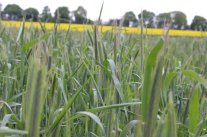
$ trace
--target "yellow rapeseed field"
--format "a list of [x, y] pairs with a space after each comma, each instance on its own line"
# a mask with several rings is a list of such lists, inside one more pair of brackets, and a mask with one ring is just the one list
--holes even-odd
[[[207, 36], [207, 32], [196, 31], [184, 30], [170, 30], [169, 35], [172, 36], [183, 36], [198, 37], [202, 37]], [[58, 29], [62, 30], [66, 30], [70, 29], [74, 31], [85, 31], [93, 28], [93, 25], [74, 24], [68, 24], [62, 23], [58, 25]], [[163, 33], [163, 29], [149, 28], [145, 28], [144, 30], [143, 28], [143, 33], [149, 35], [162, 35]], [[8, 27], [20, 27], [22, 24], [22, 22], [20, 21], [1, 21], [1, 24]], [[140, 28], [122, 27], [121, 30], [124, 33], [135, 33], [140, 34], [141, 32], [141, 28]], [[119, 27], [107, 26], [101, 26], [100, 25], [99, 30], [103, 32], [117, 30], [118, 28]], [[40, 23], [36, 22], [25, 22], [25, 27], [29, 28], [30, 27], [41, 28]], [[49, 29], [49, 30], [54, 28], [54, 23], [43, 23], [43, 25], [47, 28], [45, 29]]]

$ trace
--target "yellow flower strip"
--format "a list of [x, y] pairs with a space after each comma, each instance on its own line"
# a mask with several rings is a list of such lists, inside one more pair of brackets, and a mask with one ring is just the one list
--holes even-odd
[[[198, 37], [203, 37], [207, 36], [207, 32], [196, 31], [186, 30], [170, 30], [169, 35], [172, 36], [181, 36]], [[61, 30], [65, 30], [67, 31], [69, 29], [75, 31], [81, 31], [79, 32], [85, 31], [89, 29], [89, 30], [94, 28], [94, 26], [92, 25], [73, 24], [60, 23], [62, 24], [58, 24], [58, 29]], [[163, 29], [149, 28], [145, 28], [144, 30], [143, 28], [143, 33], [149, 35], [163, 35]], [[1, 24], [8, 27], [15, 27], [17, 28], [21, 26], [23, 22], [19, 21], [1, 21]], [[140, 34], [141, 32], [141, 28], [134, 28], [126, 27], [122, 27], [121, 29], [122, 33], [133, 33]], [[107, 26], [106, 26], [100, 26], [98, 30], [103, 32], [117, 30], [119, 29], [119, 27]], [[30, 27], [41, 28], [40, 23], [36, 22], [25, 22], [25, 27], [30, 28]], [[55, 24], [53, 23], [42, 23], [43, 27], [44, 26], [49, 30], [54, 29]]]

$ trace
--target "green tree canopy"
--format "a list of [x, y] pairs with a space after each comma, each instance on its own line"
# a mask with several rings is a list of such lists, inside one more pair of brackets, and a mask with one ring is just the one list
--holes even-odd
[[46, 22], [50, 22], [53, 21], [52, 15], [49, 7], [47, 6], [46, 5], [43, 9], [41, 16], [41, 20]]
[[0, 2], [0, 20], [2, 16], [2, 4]]
[[33, 8], [26, 8], [28, 9], [24, 10], [26, 16], [26, 20], [31, 19], [34, 21], [37, 21], [38, 19], [38, 17], [39, 13], [37, 9]]
[[159, 27], [163, 27], [164, 23], [168, 23], [166, 22], [172, 23], [173, 27], [173, 28], [180, 29], [186, 26], [187, 24], [187, 20], [186, 16], [183, 12], [177, 11], [173, 11], [175, 12], [163, 13], [159, 14], [158, 17], [158, 25]]
[[124, 16], [123, 26], [129, 26], [130, 22], [136, 22], [137, 20], [136, 16], [135, 15], [132, 11], [128, 11], [130, 12], [126, 12]]
[[110, 19], [107, 24], [107, 25], [114, 26], [119, 26], [121, 24], [121, 20], [119, 19]]
[[165, 23], [171, 21], [170, 13], [162, 13], [157, 16], [158, 22], [158, 27], [161, 28], [163, 27]]
[[68, 7], [58, 7], [55, 12], [55, 17], [56, 21], [59, 20], [62, 22], [69, 22], [70, 19], [69, 14], [70, 13]]
[[9, 15], [9, 19], [16, 20], [20, 19], [21, 17], [22, 19], [22, 11], [24, 10], [20, 9], [22, 8], [15, 4], [8, 4], [4, 9], [4, 14], [8, 14]]
[[172, 12], [171, 14], [171, 18], [174, 13], [175, 15], [173, 24], [177, 25], [178, 30], [179, 29], [182, 29], [183, 26], [184, 28], [187, 24], [187, 20], [186, 15], [182, 12], [176, 11], [178, 12]]
[[2, 4], [0, 2], [0, 13], [2, 10]]
[[141, 20], [141, 13], [143, 16], [143, 22], [148, 25], [146, 26], [152, 28], [154, 27], [154, 20], [153, 20], [155, 17], [155, 13], [145, 10], [143, 10], [138, 16], [139, 20]]
[[203, 17], [199, 16], [195, 16], [192, 22], [190, 27], [192, 28], [190, 29], [197, 30], [206, 30], [207, 28], [207, 20]]
[[141, 13], [143, 14], [143, 19], [149, 19], [154, 17], [155, 15], [155, 13], [145, 10], [144, 9], [138, 16], [140, 20], [141, 18]]
[[75, 23], [82, 24], [87, 22], [87, 11], [81, 6], [80, 5], [77, 9], [77, 10], [74, 11], [75, 21]]

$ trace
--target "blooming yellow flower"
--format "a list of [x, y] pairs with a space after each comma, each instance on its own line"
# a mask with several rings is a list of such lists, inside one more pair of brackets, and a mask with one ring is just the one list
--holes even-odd
[[[169, 33], [170, 36], [183, 36], [198, 37], [202, 37], [207, 36], [207, 32], [196, 31], [186, 30], [170, 30]], [[80, 32], [92, 29], [93, 27], [93, 25], [76, 24], [72, 24], [60, 23], [62, 24], [58, 24], [58, 29], [61, 30], [66, 30], [80, 31]], [[140, 34], [141, 32], [141, 28], [137, 28], [123, 27], [122, 28], [111, 26], [99, 26], [99, 31], [104, 32], [108, 31], [112, 31], [121, 29], [121, 32], [124, 33], [133, 33]], [[163, 29], [151, 28], [145, 28], [144, 30], [143, 28], [143, 33], [147, 35], [163, 35]], [[1, 21], [1, 24], [8, 27], [17, 27], [17, 28], [21, 26], [23, 22], [19, 21]], [[25, 27], [29, 28], [30, 27], [41, 28], [41, 27], [40, 23], [36, 22], [25, 22]], [[46, 29], [50, 30], [54, 28], [55, 24], [53, 23], [42, 23], [46, 28]]]

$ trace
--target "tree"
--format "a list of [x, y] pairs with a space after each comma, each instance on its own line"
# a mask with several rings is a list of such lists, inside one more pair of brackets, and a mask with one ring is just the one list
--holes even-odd
[[29, 8], [24, 11], [26, 16], [26, 20], [32, 19], [33, 21], [37, 21], [38, 19], [38, 17], [39, 13], [37, 9], [33, 8]]
[[77, 10], [74, 11], [75, 21], [75, 23], [80, 24], [86, 23], [87, 21], [87, 11], [81, 6], [80, 5], [77, 9]]
[[8, 4], [4, 9], [4, 14], [8, 14], [9, 15], [9, 19], [14, 20], [18, 20], [22, 18], [22, 11], [23, 11], [18, 5], [14, 4]]
[[170, 23], [172, 24], [172, 28], [177, 29], [184, 29], [187, 25], [187, 20], [186, 16], [183, 12], [177, 11], [173, 11], [175, 12], [163, 13], [159, 14], [158, 17], [158, 25], [159, 27], [163, 27], [165, 23]]
[[55, 17], [56, 21], [60, 20], [62, 22], [69, 22], [70, 18], [69, 17], [69, 13], [70, 13], [68, 9], [68, 7], [58, 7], [60, 8], [56, 9], [55, 13]]
[[154, 23], [155, 14], [152, 12], [145, 10], [143, 10], [138, 16], [139, 20], [141, 20], [141, 13], [143, 16], [143, 21], [145, 25], [148, 25], [145, 27], [154, 28], [155, 26], [155, 21]]
[[162, 13], [157, 16], [158, 22], [158, 27], [161, 28], [163, 27], [165, 23], [170, 22], [171, 22], [171, 20], [170, 13]]
[[41, 20], [46, 22], [50, 22], [53, 21], [53, 20], [50, 9], [48, 6], [45, 6], [43, 9], [41, 16]]
[[90, 19], [87, 19], [87, 24], [94, 24], [94, 21]]
[[172, 12], [171, 15], [171, 19], [172, 17], [172, 15], [175, 14], [173, 22], [173, 25], [176, 25], [176, 28], [180, 29], [184, 29], [185, 28], [187, 24], [187, 20], [186, 16], [183, 12], [177, 11], [176, 12]]
[[192, 22], [190, 27], [192, 28], [190, 29], [197, 30], [203, 30], [203, 31], [207, 29], [207, 20], [203, 17], [199, 16], [195, 16]]
[[124, 16], [123, 26], [129, 26], [130, 24], [130, 22], [136, 22], [137, 20], [135, 14], [131, 11], [127, 12], [126, 12]]
[[0, 2], [0, 20], [2, 17], [2, 4]]
[[107, 24], [107, 25], [114, 26], [120, 26], [121, 22], [121, 20], [119, 19], [110, 19], [108, 23]]

